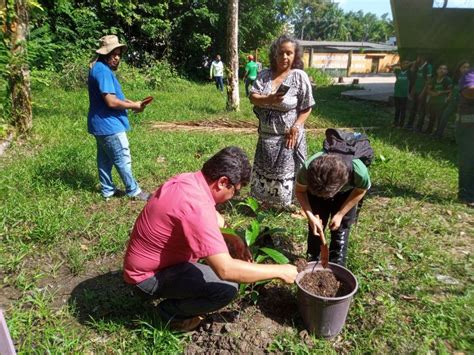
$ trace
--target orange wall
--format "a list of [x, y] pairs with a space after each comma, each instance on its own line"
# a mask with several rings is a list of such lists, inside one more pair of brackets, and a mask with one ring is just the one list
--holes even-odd
[[[351, 73], [370, 73], [372, 69], [372, 61], [375, 57], [379, 58], [379, 63], [378, 72], [388, 72], [389, 70], [388, 66], [397, 63], [399, 59], [398, 54], [386, 53], [375, 53], [375, 55], [360, 53], [353, 53], [352, 56], [351, 69]], [[323, 69], [346, 69], [349, 55], [346, 53], [324, 53], [314, 52], [313, 54], [312, 67]], [[309, 52], [305, 52], [303, 58], [305, 67], [309, 67]]]

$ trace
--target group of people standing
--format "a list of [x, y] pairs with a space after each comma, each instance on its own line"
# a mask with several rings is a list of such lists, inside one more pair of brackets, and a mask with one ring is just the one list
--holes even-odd
[[[436, 67], [436, 71], [433, 71], [433, 66], [428, 61], [425, 55], [420, 54], [414, 62], [404, 60], [395, 66], [394, 72], [396, 77], [394, 92], [395, 113], [394, 126], [434, 135], [438, 138], [442, 137], [449, 121], [457, 111], [460, 97], [459, 80], [469, 70], [470, 64], [467, 60], [460, 61], [454, 70], [452, 77], [448, 76], [449, 71], [447, 64], [441, 63]], [[408, 107], [408, 102], [411, 102], [407, 123], [405, 121], [406, 114]]]
[[[116, 36], [104, 36], [97, 52], [100, 58], [92, 64], [89, 75], [89, 89], [90, 105], [88, 119], [89, 131], [97, 140], [97, 159], [102, 195], [106, 198], [118, 195], [119, 191], [112, 182], [111, 169], [115, 166], [126, 188], [125, 195], [147, 201], [145, 206], [135, 222], [124, 259], [124, 279], [138, 289], [143, 295], [162, 299], [156, 311], [173, 329], [186, 331], [197, 328], [205, 314], [219, 309], [231, 302], [238, 292], [238, 283], [249, 283], [276, 278], [292, 284], [297, 276], [297, 268], [292, 264], [278, 265], [252, 263], [251, 253], [243, 240], [233, 235], [223, 234], [220, 229], [226, 224], [215, 205], [228, 201], [245, 185], [250, 184], [250, 193], [267, 206], [282, 209], [290, 209], [297, 198], [308, 220], [308, 259], [319, 260], [326, 224], [331, 230], [330, 261], [345, 265], [347, 253], [348, 229], [354, 221], [357, 204], [370, 186], [367, 168], [357, 159], [346, 164], [341, 157], [319, 153], [306, 160], [306, 139], [304, 126], [315, 103], [312, 86], [307, 75], [303, 70], [302, 53], [298, 42], [283, 34], [270, 47], [270, 68], [259, 72], [254, 60], [250, 56], [245, 75], [249, 98], [259, 123], [258, 140], [253, 167], [244, 151], [237, 147], [227, 147], [218, 152], [204, 163], [201, 170], [172, 177], [151, 194], [142, 191], [131, 174], [131, 160], [126, 133], [129, 127], [126, 109], [142, 112], [146, 106], [145, 101], [132, 101], [125, 98], [115, 74], [125, 47]], [[210, 69], [218, 89], [222, 91], [223, 63], [217, 56]]]
[[[412, 62], [405, 60], [395, 66], [394, 72], [396, 77], [394, 92], [395, 111], [394, 126], [401, 127], [431, 134], [438, 138], [442, 137], [449, 121], [452, 117], [456, 115], [456, 128], [455, 135], [458, 146], [459, 180], [458, 198], [469, 205], [474, 207], [474, 97], [472, 93], [474, 89], [474, 70], [468, 60], [461, 60], [454, 69], [452, 78], [448, 76], [449, 70], [447, 64], [439, 63], [434, 74], [431, 65], [424, 55], [418, 55], [416, 61]], [[408, 121], [405, 126], [405, 116], [407, 109], [407, 103], [410, 99], [411, 103]], [[423, 132], [426, 114], [429, 118], [427, 126]]]

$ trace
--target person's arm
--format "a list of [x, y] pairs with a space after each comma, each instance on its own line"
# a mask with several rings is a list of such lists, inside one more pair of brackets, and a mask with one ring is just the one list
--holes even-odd
[[314, 215], [311, 208], [308, 198], [307, 193], [307, 185], [302, 185], [297, 182], [295, 191], [296, 197], [302, 208], [306, 216], [311, 229], [314, 235], [319, 235], [321, 240], [324, 241], [324, 232], [322, 222], [318, 215]]
[[211, 62], [210, 68], [210, 72], [209, 76], [211, 80], [213, 78], [213, 74], [214, 62]]
[[426, 89], [429, 96], [439, 96], [440, 94], [440, 93], [434, 90], [433, 91], [433, 86], [432, 84], [428, 84]]
[[103, 97], [106, 104], [109, 108], [120, 110], [131, 109], [140, 112], [143, 110], [144, 106], [142, 106], [141, 101], [120, 100], [115, 94], [103, 94]]
[[249, 71], [248, 67], [246, 65], [245, 72], [243, 77], [243, 81], [245, 81], [248, 75]]
[[360, 200], [364, 197], [367, 191], [366, 189], [354, 188], [342, 205], [339, 211], [333, 216], [329, 227], [331, 230], [335, 230], [339, 229], [342, 219], [353, 207], [357, 205]]
[[307, 109], [302, 111], [298, 114], [298, 115], [297, 119], [291, 128], [290, 128], [286, 138], [286, 147], [289, 149], [293, 149], [297, 141], [299, 130], [303, 128], [305, 122], [310, 115], [312, 110], [312, 108], [311, 107]]
[[232, 258], [229, 253], [220, 253], [205, 258], [206, 262], [221, 279], [227, 281], [241, 283], [250, 283], [277, 278], [287, 283], [293, 283], [298, 273], [296, 266], [289, 264], [280, 265], [270, 264], [255, 264]]
[[255, 93], [251, 93], [250, 97], [250, 101], [253, 105], [258, 106], [272, 105], [281, 103], [283, 100], [283, 96], [285, 95], [278, 94], [274, 94], [264, 95]]

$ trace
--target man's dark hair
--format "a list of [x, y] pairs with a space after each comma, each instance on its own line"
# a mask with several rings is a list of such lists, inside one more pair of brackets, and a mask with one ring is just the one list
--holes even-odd
[[349, 180], [349, 169], [340, 156], [334, 155], [324, 155], [313, 160], [308, 167], [307, 175], [308, 191], [312, 194], [324, 198], [331, 198], [338, 193], [341, 189]]
[[295, 48], [295, 53], [294, 60], [292, 64], [292, 69], [304, 69], [304, 64], [302, 58], [302, 49], [298, 41], [288, 35], [284, 34], [278, 38], [271, 44], [270, 51], [270, 67], [272, 72], [277, 72], [277, 59], [278, 51], [281, 45], [287, 42], [294, 44]]
[[224, 176], [227, 177], [232, 185], [240, 184], [247, 185], [250, 179], [251, 167], [247, 155], [241, 148], [234, 146], [230, 146], [221, 150], [204, 163], [202, 168], [202, 172], [208, 182], [213, 182]]

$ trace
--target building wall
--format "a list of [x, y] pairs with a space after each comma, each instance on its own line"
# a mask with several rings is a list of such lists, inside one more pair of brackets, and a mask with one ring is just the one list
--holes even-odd
[[432, 7], [433, 0], [391, 0], [392, 14], [397, 37], [397, 44], [400, 55], [403, 59], [414, 60], [419, 53], [423, 54], [436, 66], [441, 63], [447, 64], [451, 71], [462, 58], [474, 61], [474, 41], [472, 36], [474, 25], [474, 9], [441, 9]]
[[[367, 54], [363, 53], [353, 53], [350, 70], [351, 74], [362, 73], [368, 73], [372, 72], [373, 63], [377, 57], [379, 61], [377, 72], [388, 72], [389, 70], [388, 66], [392, 64], [397, 63], [399, 59], [398, 54], [386, 53]], [[346, 73], [349, 57], [349, 53], [326, 53], [314, 52], [311, 66], [322, 70], [335, 73], [337, 75], [346, 75]], [[305, 51], [303, 58], [305, 67], [309, 67], [310, 57], [309, 51]]]

